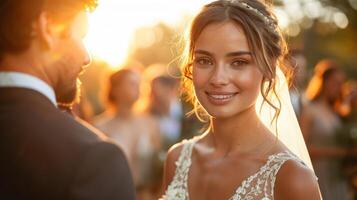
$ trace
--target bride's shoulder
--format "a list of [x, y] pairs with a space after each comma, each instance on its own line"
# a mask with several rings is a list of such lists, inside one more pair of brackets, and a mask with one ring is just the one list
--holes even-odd
[[166, 159], [166, 163], [168, 162], [173, 163], [178, 159], [181, 152], [183, 148], [187, 141], [188, 140], [184, 140], [180, 142], [175, 144], [176, 145], [171, 146], [169, 150], [168, 151]]
[[165, 162], [164, 171], [164, 184], [167, 188], [168, 185], [172, 180], [175, 174], [176, 166], [176, 162], [178, 161], [182, 151], [185, 146], [189, 144], [192, 140], [193, 139], [189, 140], [184, 140], [172, 146], [168, 151]]
[[290, 159], [285, 161], [278, 172], [276, 176], [275, 186], [274, 193], [275, 199], [283, 199], [298, 200], [302, 199], [307, 200], [315, 200], [320, 199], [320, 195], [319, 190], [317, 179], [313, 171], [308, 167], [298, 160], [294, 159]]
[[197, 139], [195, 138], [193, 138], [188, 140], [186, 139], [182, 140], [181, 142], [177, 143], [171, 147], [168, 151], [167, 155], [166, 162], [175, 163], [178, 159], [184, 147], [190, 144], [195, 142]]

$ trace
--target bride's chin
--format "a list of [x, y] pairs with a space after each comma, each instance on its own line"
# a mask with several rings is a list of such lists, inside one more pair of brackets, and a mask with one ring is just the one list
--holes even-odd
[[234, 113], [227, 111], [212, 111], [207, 113], [214, 119], [226, 119], [234, 116]]

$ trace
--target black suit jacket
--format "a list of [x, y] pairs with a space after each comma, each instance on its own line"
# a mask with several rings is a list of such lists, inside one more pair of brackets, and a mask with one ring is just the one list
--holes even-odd
[[135, 193], [131, 175], [125, 156], [117, 146], [107, 141], [105, 137], [97, 133], [94, 129], [80, 123], [69, 115], [59, 110], [44, 96], [36, 91], [20, 88], [0, 88], [0, 199], [49, 200], [83, 200], [117, 200], [121, 199], [126, 200], [135, 199]]

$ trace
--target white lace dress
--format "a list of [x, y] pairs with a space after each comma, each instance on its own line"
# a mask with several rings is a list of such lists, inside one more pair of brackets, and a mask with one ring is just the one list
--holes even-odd
[[[274, 199], [274, 187], [276, 176], [281, 166], [288, 160], [295, 160], [299, 162], [304, 164], [301, 160], [294, 155], [287, 151], [275, 154], [269, 156], [266, 163], [255, 173], [242, 182], [233, 195], [229, 200], [270, 200]], [[176, 162], [176, 169], [175, 174], [172, 181], [169, 185], [164, 195], [161, 199], [164, 200], [189, 200], [188, 187], [188, 174], [191, 163], [191, 158], [192, 150], [196, 139], [192, 139], [183, 141], [184, 144], [179, 158]]]

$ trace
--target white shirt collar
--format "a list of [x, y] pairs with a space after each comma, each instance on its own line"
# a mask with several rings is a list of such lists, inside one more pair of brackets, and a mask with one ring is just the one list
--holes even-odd
[[16, 72], [0, 72], [0, 87], [15, 87], [31, 89], [36, 91], [47, 97], [55, 106], [57, 106], [55, 93], [52, 87], [47, 84], [47, 83], [36, 77], [28, 74]]

